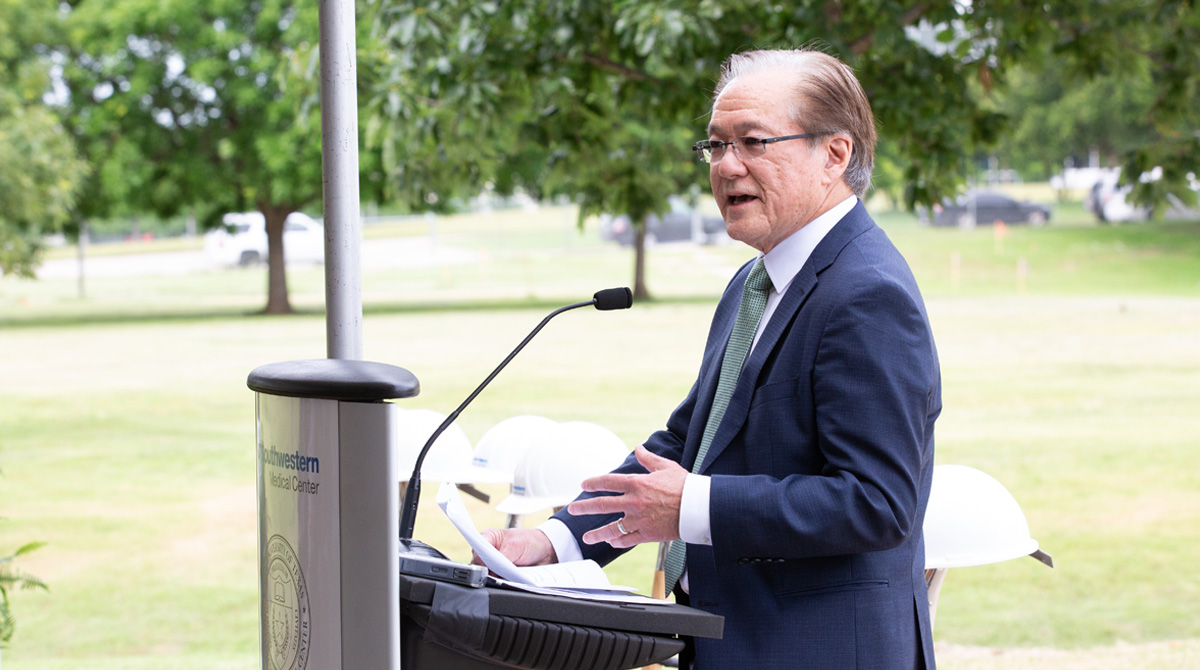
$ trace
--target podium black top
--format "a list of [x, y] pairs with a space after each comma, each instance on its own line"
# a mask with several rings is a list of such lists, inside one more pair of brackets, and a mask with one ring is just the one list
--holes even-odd
[[403, 574], [400, 577], [400, 595], [402, 606], [407, 603], [432, 607], [437, 589], [442, 588], [462, 589], [466, 592], [477, 591], [484, 596], [490, 614], [606, 629], [612, 629], [650, 634], [722, 638], [724, 617], [666, 601], [662, 604], [647, 605], [641, 604], [584, 600], [552, 595], [547, 595], [491, 586], [476, 590]]
[[257, 392], [292, 397], [330, 399], [344, 401], [372, 402], [417, 396], [419, 392], [419, 382], [411, 372], [399, 367], [382, 363], [341, 359], [311, 359], [280, 362], [263, 365], [252, 371], [247, 380], [248, 387]]

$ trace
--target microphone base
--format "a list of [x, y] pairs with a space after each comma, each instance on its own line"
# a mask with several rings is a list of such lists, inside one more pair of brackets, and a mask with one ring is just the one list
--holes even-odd
[[481, 565], [468, 564], [452, 561], [436, 549], [420, 541], [402, 538], [399, 559], [399, 570], [402, 574], [448, 582], [473, 588], [481, 588], [486, 584], [488, 577], [488, 569]]
[[443, 559], [449, 560], [444, 554], [435, 548], [419, 540], [408, 538], [400, 538], [400, 553], [403, 555], [410, 555], [428, 557]]

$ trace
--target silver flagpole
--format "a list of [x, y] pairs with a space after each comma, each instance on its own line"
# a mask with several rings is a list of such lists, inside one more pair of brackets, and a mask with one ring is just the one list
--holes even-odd
[[319, 0], [322, 140], [325, 248], [325, 273], [327, 358], [362, 360], [363, 354], [360, 252], [361, 238], [356, 70], [355, 5], [354, 0]]

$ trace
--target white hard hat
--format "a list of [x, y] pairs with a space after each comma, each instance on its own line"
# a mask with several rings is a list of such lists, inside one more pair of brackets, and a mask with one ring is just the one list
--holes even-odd
[[960, 465], [939, 465], [934, 468], [930, 495], [923, 527], [925, 543], [925, 569], [974, 566], [1000, 562], [1029, 555], [1053, 567], [1050, 556], [1039, 550], [1037, 541], [1032, 538], [1026, 519], [1017, 501], [1001, 483], [989, 475], [972, 467]]
[[564, 506], [580, 495], [582, 481], [591, 477], [607, 473], [621, 464], [629, 452], [622, 440], [609, 430], [597, 424], [578, 420], [557, 424], [539, 433], [534, 443], [526, 452], [514, 471], [512, 493], [496, 507], [499, 512], [512, 515], [529, 514], [546, 508]]
[[[493, 471], [472, 465], [472, 446], [464, 431], [455, 423], [451, 423], [432, 445], [422, 465], [422, 480], [458, 483], [506, 483], [506, 479]], [[397, 422], [398, 430], [397, 441], [398, 445], [399, 477], [402, 482], [410, 478], [416, 459], [427, 440], [446, 419], [446, 415], [427, 409], [399, 409]]]
[[521, 458], [534, 443], [540, 433], [555, 426], [556, 422], [546, 417], [534, 415], [519, 415], [505, 419], [494, 425], [479, 439], [474, 448], [473, 459], [474, 465], [501, 473], [511, 482], [514, 471]]

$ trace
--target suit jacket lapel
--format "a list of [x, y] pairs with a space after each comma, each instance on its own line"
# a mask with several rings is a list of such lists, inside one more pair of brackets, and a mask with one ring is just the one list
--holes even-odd
[[[739, 433], [746, 420], [753, 394], [767, 358], [779, 343], [780, 338], [818, 283], [818, 276], [834, 262], [847, 244], [874, 224], [860, 201], [820, 242], [792, 281], [751, 353], [745, 365], [722, 421], [709, 447], [699, 473], [703, 473]], [[713, 381], [705, 391], [706, 407], [710, 410], [718, 375], [713, 375]], [[730, 320], [723, 325], [726, 341], [734, 323]], [[738, 286], [744, 285], [744, 277]], [[720, 360], [715, 363], [719, 370]]]

